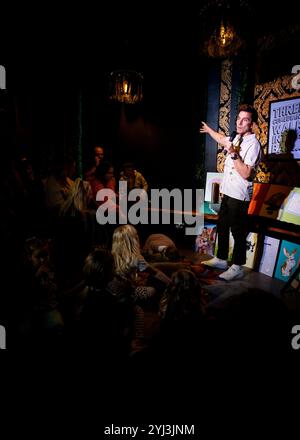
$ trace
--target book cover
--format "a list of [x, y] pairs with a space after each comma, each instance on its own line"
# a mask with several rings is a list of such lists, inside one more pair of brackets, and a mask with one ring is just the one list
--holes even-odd
[[250, 232], [247, 237], [246, 240], [247, 247], [246, 260], [245, 266], [251, 269], [255, 268], [254, 267], [258, 241], [258, 234], [253, 232]]
[[279, 247], [280, 243], [280, 240], [272, 237], [266, 236], [264, 240], [263, 251], [259, 267], [259, 272], [260, 272], [271, 277], [273, 276], [275, 266]]
[[283, 240], [281, 244], [276, 267], [275, 273], [275, 277], [283, 281], [288, 281], [293, 274], [296, 270], [300, 262], [300, 245], [290, 242]]
[[291, 191], [291, 187], [280, 185], [275, 185], [271, 184], [269, 189], [264, 199], [260, 210], [258, 215], [270, 218], [277, 219], [279, 210], [283, 202], [290, 192]]
[[214, 254], [214, 250], [216, 238], [216, 228], [217, 230], [216, 224], [212, 224], [206, 223], [201, 228], [198, 235], [197, 235], [195, 243], [195, 252], [199, 253], [200, 254], [205, 254], [213, 256]]
[[270, 184], [264, 183], [254, 183], [253, 188], [253, 194], [250, 203], [248, 211], [248, 214], [253, 215], [259, 215], [260, 210], [263, 203], [265, 199], [267, 193], [270, 187]]
[[298, 225], [300, 225], [300, 188], [295, 187], [285, 199], [279, 211], [277, 219], [281, 221], [283, 221], [291, 223]]
[[223, 177], [224, 173], [208, 172], [206, 175], [205, 195], [204, 199], [208, 202], [215, 203], [219, 203], [220, 201], [220, 195], [219, 191], [220, 187]]

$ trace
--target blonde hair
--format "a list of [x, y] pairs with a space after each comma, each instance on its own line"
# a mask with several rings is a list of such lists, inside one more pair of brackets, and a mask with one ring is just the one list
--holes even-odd
[[89, 182], [84, 181], [78, 177], [74, 183], [69, 190], [68, 194], [66, 199], [62, 205], [59, 214], [63, 216], [67, 214], [74, 215], [79, 212], [83, 213], [87, 208], [88, 204], [91, 199], [92, 195], [91, 188]]
[[129, 225], [124, 225], [119, 227], [114, 231], [112, 241], [112, 254], [114, 259], [115, 273], [120, 276], [124, 278], [128, 278], [137, 267], [138, 261], [142, 258], [141, 254], [139, 237], [136, 230], [133, 226]]

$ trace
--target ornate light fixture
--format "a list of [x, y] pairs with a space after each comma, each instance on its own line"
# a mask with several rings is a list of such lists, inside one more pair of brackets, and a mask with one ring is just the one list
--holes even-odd
[[228, 57], [232, 56], [237, 55], [245, 43], [240, 37], [231, 23], [227, 20], [221, 19], [217, 25], [211, 36], [205, 41], [203, 46], [203, 50], [205, 54], [211, 57]]
[[110, 91], [109, 95], [110, 99], [129, 104], [134, 104], [138, 103], [142, 100], [143, 96], [142, 85], [143, 87], [143, 75], [140, 73], [133, 70], [118, 70], [110, 73]]
[[233, 27], [229, 24], [224, 24], [223, 19], [220, 24], [220, 26], [218, 38], [219, 45], [224, 48], [229, 46], [232, 43], [235, 36], [235, 32]]
[[200, 49], [200, 53], [206, 56], [218, 58], [228, 58], [236, 55], [245, 47], [246, 43], [241, 34], [241, 29], [245, 28], [245, 24], [241, 25], [242, 17], [246, 16], [248, 17], [250, 13], [250, 9], [247, 1], [237, 0], [238, 1], [228, 0], [207, 0], [199, 14], [202, 26], [202, 41]]

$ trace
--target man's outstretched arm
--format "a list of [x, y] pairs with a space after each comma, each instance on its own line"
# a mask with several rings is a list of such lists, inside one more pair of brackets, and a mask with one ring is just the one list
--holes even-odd
[[202, 125], [199, 130], [200, 133], [209, 134], [216, 142], [224, 147], [229, 148], [232, 144], [226, 137], [226, 136], [222, 134], [217, 132], [207, 125], [206, 123], [202, 121]]

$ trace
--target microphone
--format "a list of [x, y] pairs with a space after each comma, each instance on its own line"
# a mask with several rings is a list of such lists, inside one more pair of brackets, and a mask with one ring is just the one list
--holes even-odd
[[[230, 142], [234, 142], [233, 141], [237, 134], [237, 131], [233, 130], [230, 135], [229, 140]], [[225, 156], [227, 154], [227, 150], [225, 150], [224, 152]]]

